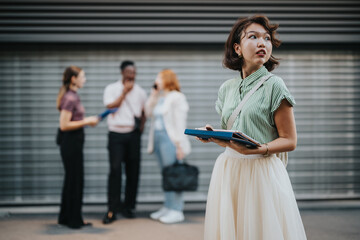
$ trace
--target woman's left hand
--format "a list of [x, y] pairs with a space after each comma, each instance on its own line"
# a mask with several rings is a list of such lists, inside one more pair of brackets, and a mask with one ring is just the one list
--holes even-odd
[[229, 147], [230, 142], [228, 141], [218, 139], [214, 138], [209, 138], [209, 141], [212, 142], [216, 143], [217, 144], [222, 147]]
[[257, 154], [253, 151], [257, 151], [259, 149], [257, 148], [253, 149], [249, 148], [242, 144], [240, 144], [235, 141], [231, 141], [230, 140], [228, 148], [229, 147], [240, 153], [245, 155], [250, 154]]
[[227, 141], [214, 138], [211, 138], [211, 141], [217, 144], [222, 147], [229, 147], [242, 154], [249, 154], [249, 148], [245, 147], [245, 146], [234, 141]]
[[252, 154], [263, 154], [263, 149], [262, 151], [263, 146], [256, 148], [249, 148], [244, 145], [239, 143], [235, 141], [228, 141], [211, 138], [209, 140], [217, 144], [222, 147], [229, 147], [240, 153], [245, 155]]

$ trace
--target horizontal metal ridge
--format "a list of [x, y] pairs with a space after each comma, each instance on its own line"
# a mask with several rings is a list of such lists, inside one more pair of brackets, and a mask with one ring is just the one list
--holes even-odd
[[[360, 3], [356, 1], [235, 1], [102, 1], [35, 1], [28, 0], [24, 1], [4, 1], [0, 3], [0, 42], [118, 42], [122, 43], [131, 42], [139, 42], [158, 43], [188, 43], [195, 42], [220, 43], [224, 42], [231, 27], [238, 17], [244, 17], [259, 13], [264, 13], [270, 18], [272, 22], [280, 24], [279, 32], [283, 41], [291, 43], [312, 43], [316, 42], [339, 43], [360, 43], [360, 37]], [[147, 37], [140, 37], [143, 33]], [[73, 34], [70, 38], [67, 34]]]

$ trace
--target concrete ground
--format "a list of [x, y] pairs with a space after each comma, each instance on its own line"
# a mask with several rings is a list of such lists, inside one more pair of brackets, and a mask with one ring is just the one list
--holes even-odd
[[[121, 218], [109, 225], [104, 225], [100, 222], [106, 209], [105, 206], [84, 206], [84, 219], [93, 223], [93, 227], [88, 227], [78, 230], [72, 230], [60, 225], [56, 224], [58, 207], [4, 207], [0, 208], [0, 240], [18, 240], [22, 239], [33, 240], [52, 239], [56, 240], [69, 239], [84, 239], [88, 240], [99, 239], [105, 240], [109, 239], [136, 240], [144, 239], [149, 240], [201, 240], [203, 236], [204, 210], [204, 204], [187, 204], [185, 213], [186, 221], [180, 224], [166, 225], [160, 223], [149, 219], [148, 215], [151, 211], [155, 210], [160, 206], [146, 204], [138, 206], [138, 218], [131, 220]], [[347, 201], [299, 202], [299, 206], [307, 235], [309, 240], [351, 240], [360, 239], [360, 201]]]

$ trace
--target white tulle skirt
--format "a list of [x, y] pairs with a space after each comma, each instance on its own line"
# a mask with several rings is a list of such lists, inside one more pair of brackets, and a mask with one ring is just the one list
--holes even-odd
[[215, 164], [212, 175], [207, 199], [204, 236], [204, 240], [302, 240], [306, 239], [305, 232], [291, 184], [288, 174], [281, 160], [274, 155], [267, 157], [260, 155], [243, 155], [230, 148], [226, 148], [225, 152], [220, 155]]

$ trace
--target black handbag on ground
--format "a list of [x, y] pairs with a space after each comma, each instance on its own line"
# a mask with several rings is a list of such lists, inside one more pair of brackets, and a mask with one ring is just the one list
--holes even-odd
[[162, 173], [162, 186], [164, 191], [196, 191], [198, 186], [198, 177], [199, 171], [197, 167], [188, 164], [184, 162], [182, 164], [177, 160], [174, 164], [163, 168]]

